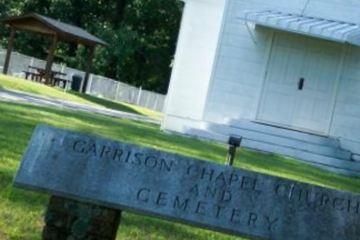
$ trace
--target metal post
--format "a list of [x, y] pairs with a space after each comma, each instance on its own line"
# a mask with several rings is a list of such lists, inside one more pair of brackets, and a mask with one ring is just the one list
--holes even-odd
[[238, 137], [230, 136], [230, 137], [228, 141], [229, 147], [227, 156], [226, 160], [226, 164], [230, 166], [233, 166], [234, 160], [236, 155], [236, 151], [237, 147], [240, 147], [242, 139], [242, 137]]

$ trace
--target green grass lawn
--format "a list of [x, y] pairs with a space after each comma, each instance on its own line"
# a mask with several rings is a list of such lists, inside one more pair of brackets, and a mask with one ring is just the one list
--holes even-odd
[[117, 102], [104, 99], [72, 91], [65, 92], [63, 89], [52, 87], [47, 86], [43, 84], [38, 83], [23, 79], [0, 74], [0, 88], [10, 90], [14, 90], [34, 94], [40, 95], [44, 97], [53, 98], [57, 99], [70, 101], [76, 103], [85, 104], [94, 106], [103, 107], [115, 110], [138, 114], [148, 116], [155, 119], [161, 119], [162, 115], [161, 113], [157, 112], [141, 107], [130, 104]]
[[[44, 212], [48, 199], [47, 195], [12, 188], [12, 181], [33, 130], [38, 123], [43, 123], [58, 127], [105, 136], [109, 138], [138, 144], [163, 150], [218, 162], [223, 164], [226, 153], [226, 146], [167, 134], [160, 131], [157, 125], [79, 112], [75, 112], [18, 104], [0, 102], [0, 240], [11, 239], [40, 239]], [[246, 169], [328, 187], [356, 192], [360, 192], [360, 178], [349, 178], [339, 175], [332, 174], [293, 160], [274, 155], [266, 155], [245, 150], [241, 150], [236, 159], [236, 166]], [[241, 239], [226, 235], [143, 216], [128, 213], [124, 213], [118, 235], [118, 239], [139, 240], [145, 239], [154, 240], [162, 239], [181, 240], [185, 239], [208, 240], [224, 240]]]

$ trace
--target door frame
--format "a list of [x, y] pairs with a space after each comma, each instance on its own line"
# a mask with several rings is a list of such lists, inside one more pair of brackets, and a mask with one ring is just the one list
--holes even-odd
[[[254, 118], [255, 122], [263, 123], [295, 130], [298, 131], [304, 132], [321, 135], [329, 136], [330, 134], [333, 121], [334, 117], [334, 112], [336, 108], [339, 90], [340, 82], [341, 75], [343, 71], [346, 54], [346, 50], [348, 46], [347, 44], [343, 43], [340, 54], [341, 58], [338, 67], [336, 77], [334, 83], [335, 84], [332, 95], [331, 103], [331, 107], [332, 111], [330, 114], [330, 118], [327, 122], [327, 126], [325, 131], [321, 132], [308, 129], [291, 126], [285, 125], [279, 123], [267, 121], [260, 119], [260, 111], [262, 107], [264, 100], [265, 94], [265, 90], [268, 79], [268, 74], [270, 63], [272, 56], [274, 50], [275, 38], [278, 33], [283, 32], [290, 34], [295, 34], [295, 33], [288, 32], [284, 31], [273, 30], [271, 34], [272, 34], [269, 45], [267, 59], [265, 65], [265, 69], [262, 80], [261, 85], [261, 89], [258, 97], [256, 113]], [[296, 34], [303, 37], [315, 38], [310, 36]], [[320, 41], [324, 39], [317, 38]], [[323, 41], [330, 41], [325, 39]]]
[[340, 88], [340, 82], [341, 76], [344, 71], [345, 60], [347, 55], [347, 50], [349, 49], [349, 45], [347, 44], [343, 44], [341, 56], [341, 58], [338, 69], [336, 80], [335, 84], [336, 84], [334, 91], [334, 96], [332, 108], [331, 116], [328, 127], [328, 131], [327, 134], [330, 135], [332, 128], [335, 116], [335, 111], [338, 103], [338, 99]]

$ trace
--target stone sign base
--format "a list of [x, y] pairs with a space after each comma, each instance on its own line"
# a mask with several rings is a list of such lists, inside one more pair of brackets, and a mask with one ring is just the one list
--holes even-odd
[[115, 240], [117, 231], [120, 221], [121, 215], [121, 211], [99, 206], [67, 199], [55, 196], [52, 196], [49, 203], [45, 218], [45, 226], [43, 232], [43, 240], [101, 240]]

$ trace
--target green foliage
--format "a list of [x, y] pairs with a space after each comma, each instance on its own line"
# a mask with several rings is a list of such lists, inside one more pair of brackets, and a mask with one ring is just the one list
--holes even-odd
[[[157, 125], [108, 117], [76, 111], [70, 111], [19, 104], [0, 102], [0, 239], [27, 239], [35, 240], [40, 239], [43, 223], [43, 219], [48, 197], [42, 194], [13, 188], [12, 183], [15, 173], [19, 166], [21, 157], [25, 150], [31, 135], [36, 125], [41, 123], [63, 128], [68, 128], [78, 131], [105, 136], [109, 138], [203, 159], [208, 159], [220, 163], [225, 161], [227, 146], [168, 134], [161, 132]], [[327, 187], [360, 193], [360, 178], [351, 178], [326, 172], [292, 159], [285, 158], [277, 155], [267, 155], [241, 149], [235, 161], [236, 166], [246, 169]], [[167, 239], [176, 240], [240, 240], [241, 238], [234, 237], [153, 218], [124, 212], [118, 234], [118, 240], [163, 240]]]
[[[179, 28], [182, 9], [182, 3], [178, 0], [58, 0], [0, 0], [0, 17], [16, 15], [35, 12], [84, 28], [109, 43], [109, 47], [105, 48], [98, 47], [95, 53], [93, 72], [126, 82], [150, 90], [166, 93], [171, 70], [170, 66], [174, 53]], [[18, 32], [15, 44], [15, 50], [36, 57], [44, 59], [51, 42], [43, 36], [27, 32]], [[56, 61], [63, 62], [72, 67], [84, 69], [86, 54], [84, 47], [79, 47], [74, 44], [61, 43], [56, 52]], [[4, 47], [7, 43], [8, 29], [0, 28], [0, 42]]]

